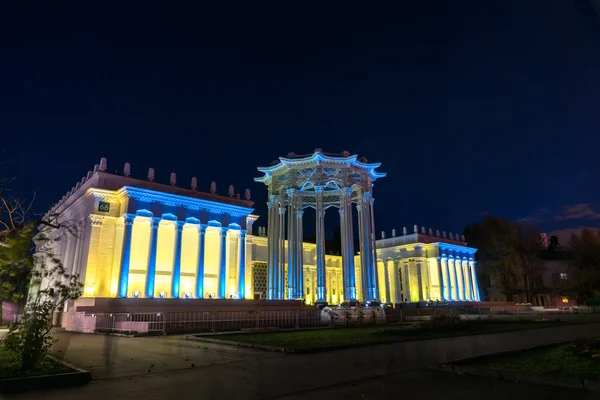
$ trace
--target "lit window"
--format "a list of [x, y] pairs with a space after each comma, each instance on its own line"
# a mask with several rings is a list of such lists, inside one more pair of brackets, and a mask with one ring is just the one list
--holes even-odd
[[568, 303], [569, 299], [568, 301], [568, 298], [563, 296], [562, 298], [562, 302], [564, 303]]
[[568, 279], [567, 274], [568, 273], [561, 272], [560, 275], [560, 279], [562, 280], [566, 280]]

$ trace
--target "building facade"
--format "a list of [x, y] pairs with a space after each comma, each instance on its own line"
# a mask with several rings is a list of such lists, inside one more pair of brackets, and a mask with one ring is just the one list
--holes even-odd
[[[199, 192], [195, 177], [189, 188], [178, 187], [174, 173], [169, 184], [156, 183], [152, 168], [146, 180], [130, 177], [130, 166], [126, 164], [122, 174], [107, 173], [106, 158], [99, 163], [47, 213], [45, 218], [55, 217], [64, 222], [60, 229], [43, 228], [52, 240], [38, 245], [35, 260], [37, 269], [51, 262], [53, 257], [58, 258], [69, 274], [77, 274], [83, 285], [83, 298], [229, 298], [242, 299], [273, 298], [274, 272], [269, 266], [273, 261], [270, 237], [274, 231], [259, 229], [253, 235], [253, 224], [259, 217], [254, 215], [248, 190], [243, 200], [230, 189], [228, 196]], [[280, 263], [278, 292], [282, 299], [303, 299], [310, 304], [321, 300], [336, 304], [351, 299], [365, 300], [374, 298], [395, 303], [434, 300], [479, 301], [479, 294], [473, 258], [475, 251], [461, 242], [431, 235], [413, 234], [375, 241], [372, 224], [369, 232], [364, 224], [365, 235], [373, 238], [372, 264], [364, 263], [366, 246], [359, 246], [359, 252], [349, 248], [354, 240], [346, 240], [347, 255], [327, 255], [322, 245], [303, 242], [301, 231], [288, 240], [280, 234], [278, 244]], [[294, 271], [294, 279], [290, 279], [290, 271]], [[289, 283], [297, 287], [292, 291]]]
[[451, 234], [448, 238], [444, 231], [440, 237], [439, 231], [434, 235], [431, 229], [427, 232], [423, 226], [420, 234], [415, 224], [414, 233], [408, 234], [405, 227], [402, 236], [380, 239], [376, 243], [378, 261], [377, 266], [378, 280], [382, 302], [399, 303], [433, 301], [448, 301], [472, 302], [481, 300], [476, 270], [476, 263], [474, 257], [477, 250], [466, 246], [465, 240]]

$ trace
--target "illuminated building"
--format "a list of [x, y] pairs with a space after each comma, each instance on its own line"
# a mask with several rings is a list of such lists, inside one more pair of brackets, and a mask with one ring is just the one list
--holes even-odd
[[397, 303], [431, 301], [461, 301], [465, 302], [480, 301], [476, 270], [476, 263], [474, 257], [476, 249], [467, 247], [463, 237], [450, 233], [447, 237], [444, 231], [440, 237], [439, 230], [434, 235], [432, 229], [426, 230], [422, 226], [420, 234], [416, 224], [413, 233], [408, 235], [405, 227], [402, 236], [395, 237], [395, 231], [391, 238], [382, 238], [376, 242], [378, 263], [377, 269], [381, 300], [386, 302]]
[[[155, 183], [153, 169], [149, 169], [147, 180], [130, 177], [130, 165], [126, 164], [122, 174], [108, 173], [105, 158], [48, 212], [46, 218], [57, 215], [71, 227], [49, 231], [55, 241], [44, 244], [53, 248], [38, 249], [35, 258], [36, 267], [52, 262], [47, 250], [61, 261], [69, 274], [79, 274], [83, 287], [83, 298], [100, 298], [257, 299], [304, 299], [310, 304], [321, 300], [336, 304], [349, 299], [365, 300], [380, 299], [387, 302], [413, 302], [431, 300], [479, 301], [473, 255], [477, 251], [456, 240], [418, 234], [401, 236], [375, 241], [372, 191], [373, 181], [386, 175], [375, 171], [379, 164], [370, 164], [346, 153], [332, 157], [318, 150], [303, 158], [291, 155], [268, 168], [258, 168], [266, 175], [256, 180], [267, 184], [269, 191], [269, 232], [259, 226], [257, 235], [253, 235], [253, 223], [259, 218], [253, 213], [249, 190], [241, 200], [230, 185], [229, 196], [217, 195], [213, 183], [210, 194], [197, 191], [197, 181], [194, 177], [189, 188], [178, 187], [175, 174], [171, 174], [170, 184]], [[340, 219], [342, 238], [342, 256], [325, 254], [323, 215], [336, 209]], [[317, 244], [303, 242], [302, 218], [305, 207], [316, 209]], [[359, 223], [353, 228], [352, 215], [356, 207]], [[354, 250], [354, 232], [358, 232], [359, 246]]]

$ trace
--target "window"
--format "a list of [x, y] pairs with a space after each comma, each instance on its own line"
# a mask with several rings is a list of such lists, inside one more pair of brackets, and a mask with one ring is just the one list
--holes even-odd
[[562, 302], [564, 303], [568, 303], [569, 302], [568, 298], [563, 296], [562, 298]]
[[553, 281], [553, 285], [556, 287], [562, 287], [568, 279], [568, 274], [564, 272], [560, 272], [562, 273], [554, 273], [552, 276]]
[[567, 280], [568, 278], [567, 273], [561, 272], [560, 275], [560, 279], [563, 280]]
[[543, 277], [541, 273], [535, 273], [534, 280], [535, 286], [539, 288], [539, 287], [543, 287], [544, 285], [543, 281]]
[[553, 286], [556, 287], [560, 287], [560, 274], [558, 273], [553, 273], [552, 276]]

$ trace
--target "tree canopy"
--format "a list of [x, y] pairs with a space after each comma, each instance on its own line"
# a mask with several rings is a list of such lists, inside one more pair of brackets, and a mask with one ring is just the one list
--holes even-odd
[[577, 298], [579, 303], [584, 303], [587, 299], [600, 296], [600, 230], [593, 230], [585, 228], [578, 234], [572, 234], [570, 242], [571, 248], [570, 267], [572, 279], [572, 289], [577, 292]]

